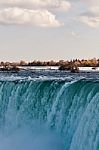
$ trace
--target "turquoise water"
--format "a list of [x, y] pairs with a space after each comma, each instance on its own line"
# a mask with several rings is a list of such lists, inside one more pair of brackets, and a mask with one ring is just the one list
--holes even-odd
[[0, 150], [99, 150], [99, 82], [95, 80], [82, 79], [69, 81], [65, 80], [54, 79], [50, 80], [49, 79], [29, 80], [28, 79], [22, 80], [19, 79], [15, 80], [10, 80], [1, 80], [0, 83]]

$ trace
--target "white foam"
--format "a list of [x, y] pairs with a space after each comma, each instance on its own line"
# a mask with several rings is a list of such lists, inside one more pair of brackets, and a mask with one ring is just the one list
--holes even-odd
[[24, 128], [20, 129], [19, 129], [13, 132], [13, 134], [5, 135], [1, 135], [0, 138], [0, 150], [63, 150], [63, 143], [61, 139], [57, 134], [50, 132], [45, 133], [44, 128], [43, 131], [39, 132], [38, 133], [38, 129], [33, 132], [29, 129], [27, 128], [22, 129]]

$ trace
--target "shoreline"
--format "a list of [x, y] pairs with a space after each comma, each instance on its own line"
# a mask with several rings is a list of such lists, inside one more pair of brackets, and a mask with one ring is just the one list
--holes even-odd
[[60, 66], [18, 66], [14, 67], [10, 66], [12, 67], [0, 67], [0, 72], [4, 72], [8, 73], [6, 72], [16, 73], [22, 71], [48, 71], [46, 70], [51, 71], [61, 71], [74, 73], [87, 72], [99, 72], [99, 67], [78, 67], [74, 68], [76, 67], [68, 68], [64, 68], [60, 69]]

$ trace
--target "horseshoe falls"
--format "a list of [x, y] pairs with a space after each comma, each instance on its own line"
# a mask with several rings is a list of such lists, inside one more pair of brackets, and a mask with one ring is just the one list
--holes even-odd
[[22, 80], [19, 79], [15, 80], [11, 80], [5, 79], [7, 80], [0, 80], [0, 150], [99, 150], [99, 84], [98, 80], [92, 80], [84, 79], [68, 81], [67, 80], [53, 79], [52, 80], [48, 79], [30, 80], [26, 79]]

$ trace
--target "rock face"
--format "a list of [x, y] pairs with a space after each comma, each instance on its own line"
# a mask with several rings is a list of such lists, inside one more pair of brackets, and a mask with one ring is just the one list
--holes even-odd
[[21, 70], [16, 66], [6, 66], [2, 68], [0, 68], [0, 71], [6, 71], [17, 72]]
[[70, 67], [64, 66], [66, 65], [61, 65], [59, 68], [59, 70], [70, 70]]
[[77, 67], [73, 67], [71, 70], [72, 73], [79, 73], [79, 68]]
[[69, 71], [73, 73], [78, 73], [79, 72], [79, 68], [76, 66], [70, 66], [68, 67], [64, 65], [63, 65], [59, 67], [59, 71], [60, 70], [64, 71], [63, 70]]

